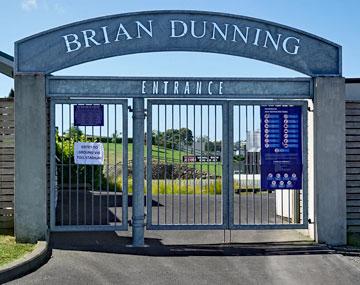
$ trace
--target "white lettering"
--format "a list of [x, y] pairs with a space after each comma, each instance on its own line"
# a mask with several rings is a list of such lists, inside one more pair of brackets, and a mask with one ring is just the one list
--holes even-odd
[[223, 94], [222, 89], [223, 91], [223, 83], [224, 82], [220, 81], [219, 86], [219, 94], [222, 95]]
[[137, 24], [137, 38], [141, 38], [140, 28], [145, 32], [151, 37], [152, 37], [152, 20], [148, 20], [149, 26], [148, 30], [140, 21], [136, 21], [135, 23]]
[[225, 26], [225, 31], [222, 31], [218, 25], [214, 22], [212, 23], [213, 25], [213, 31], [211, 39], [215, 40], [215, 32], [216, 30], [225, 41], [227, 37], [228, 25], [229, 24], [224, 24]]
[[236, 42], [236, 37], [237, 33], [242, 39], [244, 43], [247, 43], [248, 37], [249, 27], [246, 27], [246, 35], [244, 35], [240, 29], [237, 27], [239, 26], [233, 25], [234, 30], [233, 37], [232, 41], [235, 42]]
[[202, 34], [198, 36], [198, 35], [195, 34], [195, 23], [197, 22], [192, 20], [191, 23], [191, 33], [194, 38], [203, 38], [205, 36], [206, 32], [206, 23], [208, 22], [204, 21], [203, 22], [203, 30]]
[[107, 27], [108, 26], [103, 26], [105, 27], [100, 27], [102, 28], [105, 41], [104, 44], [109, 44], [110, 42], [108, 38]]
[[168, 84], [169, 82], [168, 81], [164, 81], [164, 92], [165, 96], [167, 93]]
[[212, 95], [211, 86], [213, 83], [213, 81], [210, 81], [208, 84], [208, 94], [211, 95]]
[[260, 36], [261, 29], [258, 29], [257, 27], [256, 32], [255, 38], [253, 44], [253, 45], [258, 46], [259, 34]]
[[300, 43], [300, 39], [293, 37], [287, 37], [283, 42], [282, 47], [283, 45], [283, 50], [287, 53], [292, 55], [296, 55], [298, 53], [299, 45], [294, 45], [294, 49], [291, 53], [288, 49], [288, 46], [287, 45], [289, 40], [295, 40], [298, 44]]
[[145, 92], [146, 89], [146, 85], [145, 87], [146, 81], [142, 81], [142, 94], [146, 94], [146, 90]]
[[178, 81], [174, 81], [174, 94], [178, 94], [178, 88], [179, 84]]
[[190, 94], [190, 86], [188, 81], [186, 81], [185, 85], [184, 94]]
[[[81, 48], [81, 44], [78, 40], [78, 36], [75, 34], [69, 34], [62, 37], [64, 38], [67, 49], [67, 53], [69, 53], [80, 49]], [[73, 41], [72, 39], [70, 42], [69, 37], [73, 37]], [[73, 48], [71, 48], [71, 45], [74, 45], [75, 43], [75, 47]]]
[[276, 43], [269, 31], [266, 31], [266, 35], [264, 45], [263, 47], [267, 48], [267, 43], [269, 38], [271, 42], [275, 49], [276, 50], [278, 50], [279, 42], [282, 35], [283, 34], [278, 34], [277, 40]]
[[121, 36], [125, 36], [127, 40], [133, 39], [132, 38], [129, 34], [128, 32], [122, 24], [120, 23], [117, 34], [115, 41], [117, 41], [115, 42], [119, 41], [119, 37]]
[[[188, 29], [187, 24], [185, 22], [178, 20], [171, 20], [171, 36], [169, 36], [173, 38], [182, 37], [187, 33]], [[178, 34], [176, 34], [175, 23], [181, 24], [183, 29], [182, 33]]]
[[201, 81], [197, 81], [196, 84], [196, 94], [201, 94], [202, 84], [202, 82]]
[[[84, 38], [85, 43], [85, 47], [91, 47], [89, 43], [90, 40], [93, 44], [94, 44], [98, 46], [98, 45], [102, 45], [101, 44], [97, 42], [94, 38], [96, 34], [94, 30], [90, 29], [82, 31]], [[90, 32], [90, 36], [89, 34]]]
[[159, 90], [158, 86], [159, 87], [158, 81], [153, 81], [153, 89], [152, 94], [158, 94], [158, 88]]

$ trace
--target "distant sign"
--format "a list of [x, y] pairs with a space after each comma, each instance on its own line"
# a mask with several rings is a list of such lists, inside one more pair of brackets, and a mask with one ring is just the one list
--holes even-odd
[[104, 161], [104, 151], [103, 144], [101, 143], [79, 142], [76, 142], [74, 146], [74, 154], [75, 164], [90, 165], [103, 165]]
[[182, 159], [183, 162], [219, 162], [221, 161], [221, 157], [219, 156], [203, 156], [195, 155], [192, 155], [188, 156], [183, 156]]
[[302, 154], [301, 107], [297, 106], [291, 107], [261, 107], [261, 185], [262, 189], [302, 189]]
[[104, 124], [104, 110], [103, 105], [75, 105], [74, 108], [74, 125], [77, 126], [103, 126]]

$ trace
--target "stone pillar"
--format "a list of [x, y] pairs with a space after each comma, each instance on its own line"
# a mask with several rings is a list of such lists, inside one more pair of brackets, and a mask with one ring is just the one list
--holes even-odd
[[34, 242], [45, 239], [47, 234], [47, 171], [46, 166], [47, 158], [47, 139], [48, 137], [46, 119], [45, 76], [40, 74], [24, 74], [15, 76], [15, 163], [15, 232], [16, 240], [22, 242]]
[[325, 77], [323, 78], [315, 78], [314, 87], [314, 163], [315, 179], [314, 183], [315, 191], [315, 210], [316, 238], [317, 242], [335, 245], [346, 244], [346, 173], [345, 128], [345, 82], [344, 78], [338, 77]]

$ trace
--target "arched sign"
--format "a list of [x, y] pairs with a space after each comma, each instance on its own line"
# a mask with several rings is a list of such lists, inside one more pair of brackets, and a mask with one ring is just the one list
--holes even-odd
[[91, 61], [121, 55], [150, 52], [171, 51], [188, 51], [217, 53], [245, 57], [271, 63], [292, 69], [311, 76], [341, 76], [341, 46], [308, 33], [278, 24], [252, 18], [234, 15], [208, 12], [188, 11], [151, 11], [116, 15], [87, 20], [59, 27], [21, 40], [15, 43], [16, 72], [40, 72], [46, 74], [72, 66]]

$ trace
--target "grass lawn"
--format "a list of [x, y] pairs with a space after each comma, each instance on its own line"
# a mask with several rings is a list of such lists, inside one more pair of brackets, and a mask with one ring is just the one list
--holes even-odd
[[348, 245], [349, 245], [353, 246], [358, 247], [360, 248], [360, 233], [348, 233], [348, 235], [347, 239]]
[[[164, 149], [164, 145], [159, 147], [156, 145], [152, 145], [152, 158], [155, 164], [159, 159], [161, 163], [165, 162], [165, 157], [168, 164], [174, 163], [176, 164], [180, 163], [185, 164], [182, 160], [182, 156], [186, 155], [186, 151], [182, 151], [174, 150], [168, 148]], [[116, 163], [120, 162], [122, 157], [122, 144], [116, 144], [109, 142], [108, 144], [104, 142], [104, 153], [105, 159], [104, 164], [107, 164], [107, 160], [111, 166], [115, 164], [115, 153], [116, 155]], [[215, 173], [215, 163], [211, 162], [207, 163], [205, 161], [202, 165], [202, 172], [207, 173], [209, 170], [209, 174], [214, 175]], [[128, 159], [132, 161], [133, 145], [134, 144], [130, 143], [128, 145]], [[219, 161], [216, 165], [216, 175], [221, 176], [222, 170], [221, 164]], [[201, 163], [195, 163], [195, 168], [199, 170], [201, 169]], [[190, 169], [194, 167], [194, 163], [187, 163]], [[144, 159], [146, 159], [146, 145], [144, 151]], [[189, 147], [189, 151], [188, 155], [192, 155]], [[206, 151], [202, 155], [207, 155]]]
[[35, 245], [31, 244], [23, 244], [17, 243], [15, 242], [15, 238], [12, 236], [4, 235], [0, 235], [0, 266], [1, 266], [8, 263], [13, 261], [32, 251], [35, 247]]

